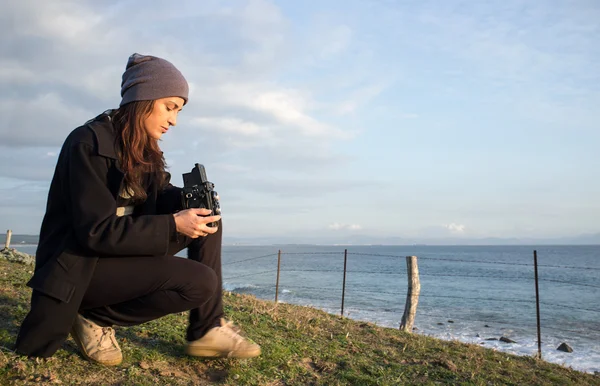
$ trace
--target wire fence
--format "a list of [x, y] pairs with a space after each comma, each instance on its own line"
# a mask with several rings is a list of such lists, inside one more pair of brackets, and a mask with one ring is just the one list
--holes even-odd
[[[531, 262], [518, 262], [426, 256], [418, 256], [418, 276], [422, 290], [418, 297], [416, 331], [421, 324], [432, 330], [437, 326], [468, 325], [486, 329], [496, 326], [504, 333], [517, 330], [533, 339], [537, 328], [538, 352], [541, 357], [541, 331], [553, 331], [552, 336], [586, 338], [598, 342], [600, 338], [600, 296], [600, 283], [597, 278], [600, 267], [537, 263], [537, 254]], [[224, 282], [230, 284], [231, 290], [251, 293], [260, 298], [316, 307], [345, 316], [370, 321], [385, 320], [387, 324], [399, 325], [406, 316], [411, 285], [406, 255], [352, 252], [346, 250], [333, 251], [287, 252], [283, 251], [224, 262]]]

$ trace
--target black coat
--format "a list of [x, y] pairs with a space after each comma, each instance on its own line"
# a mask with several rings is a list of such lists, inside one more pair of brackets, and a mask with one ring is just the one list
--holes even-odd
[[117, 208], [122, 199], [119, 194], [123, 186], [124, 175], [119, 166], [115, 146], [116, 133], [109, 112], [105, 112], [69, 133], [62, 147], [49, 190], [46, 212], [41, 227], [34, 274], [28, 284], [33, 290], [30, 311], [21, 325], [15, 348], [18, 353], [32, 356], [49, 357], [56, 351], [68, 336], [70, 330], [99, 258], [106, 256], [159, 256], [172, 255], [183, 249], [190, 239], [177, 233], [173, 213], [181, 208], [181, 189], [170, 184], [163, 190], [158, 191], [157, 186], [147, 183], [148, 198], [144, 203], [136, 206], [131, 216], [117, 216]]

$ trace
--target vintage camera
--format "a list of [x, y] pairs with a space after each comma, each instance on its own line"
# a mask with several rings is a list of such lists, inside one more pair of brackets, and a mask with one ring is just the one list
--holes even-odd
[[[195, 166], [190, 173], [183, 173], [183, 179], [184, 183], [182, 195], [183, 205], [183, 209], [196, 208], [204, 208], [209, 209], [212, 211], [211, 215], [221, 215], [221, 210], [220, 203], [217, 198], [218, 194], [214, 190], [214, 184], [207, 180], [205, 169], [203, 165], [196, 163]], [[215, 221], [206, 225], [213, 227], [219, 226]]]

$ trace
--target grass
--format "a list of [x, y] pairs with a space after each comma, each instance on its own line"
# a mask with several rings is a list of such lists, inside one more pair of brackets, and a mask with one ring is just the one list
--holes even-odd
[[124, 353], [124, 363], [115, 367], [105, 367], [83, 360], [70, 337], [52, 358], [35, 360], [15, 355], [11, 350], [20, 323], [28, 311], [30, 290], [25, 284], [31, 275], [31, 266], [0, 260], [0, 385], [46, 384], [125, 385], [405, 385], [420, 384], [503, 385], [600, 385], [600, 377], [552, 364], [529, 357], [520, 357], [469, 344], [445, 341], [351, 320], [310, 308], [259, 300], [251, 296], [225, 292], [224, 301], [226, 315], [248, 336], [261, 345], [263, 352], [260, 357], [246, 360], [222, 359], [211, 360], [188, 357], [183, 352], [187, 314], [175, 314], [138, 326], [125, 328], [117, 327], [117, 337]]

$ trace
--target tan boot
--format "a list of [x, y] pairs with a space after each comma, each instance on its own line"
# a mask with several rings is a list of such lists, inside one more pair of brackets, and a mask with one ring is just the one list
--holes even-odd
[[221, 326], [212, 328], [200, 339], [187, 343], [186, 352], [189, 355], [203, 357], [218, 357], [241, 358], [249, 358], [261, 355], [261, 347], [238, 334], [233, 328], [232, 322], [225, 323], [225, 319], [221, 319]]
[[88, 359], [107, 366], [119, 365], [122, 361], [122, 353], [115, 337], [115, 331], [110, 327], [102, 327], [78, 314], [71, 331], [71, 335], [83, 354]]

